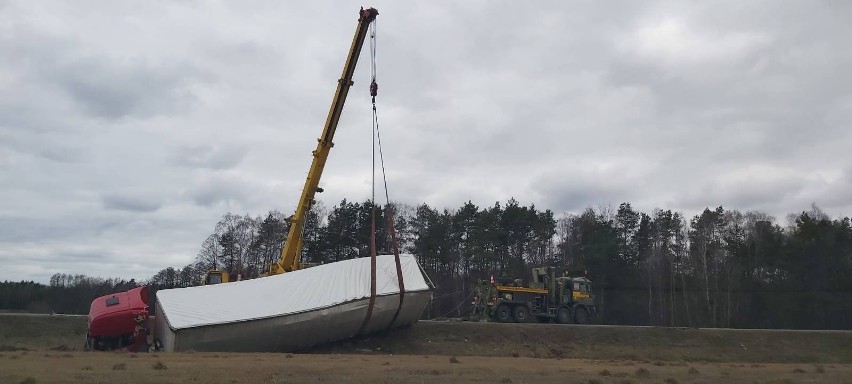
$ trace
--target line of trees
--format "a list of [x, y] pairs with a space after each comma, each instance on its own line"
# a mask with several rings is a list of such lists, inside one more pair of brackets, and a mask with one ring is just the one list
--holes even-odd
[[137, 282], [132, 279], [110, 278], [106, 279], [78, 274], [74, 275], [61, 273], [57, 273], [51, 276], [49, 285], [28, 281], [15, 282], [5, 281], [0, 284], [0, 310], [45, 313], [87, 314], [92, 300], [97, 297], [116, 292], [126, 291], [138, 286]]
[[[852, 231], [849, 218], [833, 220], [818, 208], [787, 217], [790, 225], [782, 226], [766, 213], [707, 208], [690, 219], [670, 210], [637, 211], [628, 203], [555, 217], [554, 212], [520, 204], [512, 198], [505, 203], [482, 208], [468, 202], [457, 209], [438, 210], [425, 204], [414, 207], [393, 205], [400, 250], [414, 254], [437, 286], [436, 299], [426, 316], [464, 316], [472, 282], [494, 275], [527, 278], [532, 267], [550, 265], [566, 270], [586, 270], [594, 285], [601, 313], [600, 322], [615, 324], [637, 324], [675, 326], [796, 328], [850, 328], [852, 314], [852, 246]], [[278, 258], [288, 226], [286, 218], [274, 210], [263, 217], [225, 215], [205, 241], [195, 261], [181, 269], [165, 268], [150, 281], [160, 287], [178, 287], [198, 284], [204, 272], [215, 266], [246, 278], [256, 277]], [[343, 201], [329, 210], [319, 204], [310, 211], [304, 235], [303, 262], [326, 263], [369, 255], [371, 203]], [[377, 207], [377, 244], [380, 253], [390, 253], [383, 207]]]
[[[380, 253], [391, 253], [384, 216], [392, 207], [401, 251], [414, 254], [437, 286], [434, 301], [426, 317], [466, 315], [473, 282], [494, 275], [527, 278], [532, 267], [550, 265], [565, 270], [585, 270], [593, 281], [602, 323], [705, 327], [852, 329], [852, 278], [852, 231], [849, 218], [831, 219], [817, 207], [791, 216], [783, 227], [766, 213], [709, 208], [692, 217], [661, 208], [649, 213], [636, 211], [629, 203], [557, 216], [551, 211], [523, 205], [513, 199], [484, 208], [468, 202], [458, 208], [438, 210], [428, 205], [377, 207], [377, 246]], [[147, 282], [153, 289], [198, 285], [207, 269], [220, 268], [245, 279], [257, 277], [278, 259], [290, 223], [280, 212], [273, 211], [263, 216], [225, 214], [202, 244], [194, 262], [181, 268], [164, 268]], [[303, 262], [326, 263], [369, 255], [371, 202], [343, 201], [329, 209], [318, 203], [309, 213], [304, 232]], [[8, 292], [22, 290], [7, 283], [0, 284], [0, 309], [15, 309], [32, 300]], [[81, 285], [66, 275], [58, 275], [48, 288], [56, 290]], [[118, 287], [121, 282], [103, 281]]]

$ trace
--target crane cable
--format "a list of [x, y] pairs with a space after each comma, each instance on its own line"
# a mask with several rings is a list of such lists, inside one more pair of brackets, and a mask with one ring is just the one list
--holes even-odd
[[377, 127], [375, 96], [377, 95], [378, 86], [375, 80], [375, 20], [369, 24], [370, 31], [371, 78], [370, 91], [372, 99], [373, 110], [372, 119], [372, 151], [371, 214], [370, 249], [370, 298], [366, 313], [358, 333], [364, 334], [373, 312], [377, 293], [376, 268], [376, 215], [375, 192], [375, 149], [376, 145], [375, 134]]
[[[376, 140], [378, 144], [381, 169], [386, 200], [386, 207], [385, 214], [387, 222], [387, 227], [390, 237], [392, 250], [395, 258], [395, 263], [398, 283], [399, 295], [399, 301], [397, 309], [387, 328], [391, 328], [396, 321], [401, 311], [404, 302], [405, 288], [398, 244], [394, 223], [394, 209], [390, 202], [383, 156], [383, 151], [377, 115], [377, 110], [375, 100], [377, 94], [378, 86], [376, 82], [376, 22], [374, 21], [371, 26], [371, 56], [372, 80], [370, 88], [372, 99], [373, 120], [374, 124]], [[373, 182], [375, 185], [375, 177]], [[373, 197], [375, 200], [375, 193]]]
[[383, 184], [386, 200], [386, 208], [385, 213], [388, 231], [391, 239], [391, 245], [395, 259], [396, 268], [399, 291], [399, 303], [396, 311], [387, 328], [391, 328], [399, 316], [404, 300], [405, 289], [398, 245], [393, 219], [394, 213], [389, 199], [389, 195], [377, 114], [376, 99], [378, 89], [376, 65], [376, 20], [370, 24], [370, 37], [371, 75], [370, 92], [372, 104], [372, 127], [373, 131], [372, 150], [372, 197], [370, 250], [371, 264], [371, 294], [366, 316], [361, 326], [359, 333], [364, 333], [373, 311], [375, 305], [376, 291], [376, 206], [376, 193], [375, 189], [376, 179], [376, 145], [378, 144], [379, 159], [382, 172]]

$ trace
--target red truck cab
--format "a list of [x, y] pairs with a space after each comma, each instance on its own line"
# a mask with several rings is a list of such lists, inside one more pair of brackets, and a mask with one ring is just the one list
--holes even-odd
[[86, 346], [86, 350], [102, 350], [125, 349], [137, 351], [147, 350], [148, 298], [148, 290], [146, 286], [141, 286], [127, 291], [107, 295], [96, 298], [91, 304], [87, 321], [88, 327]]

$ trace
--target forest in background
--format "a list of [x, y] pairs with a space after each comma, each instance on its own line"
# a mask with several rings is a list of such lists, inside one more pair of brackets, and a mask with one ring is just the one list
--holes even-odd
[[[637, 211], [628, 203], [557, 216], [551, 211], [523, 205], [513, 199], [482, 208], [469, 202], [456, 209], [436, 209], [425, 204], [414, 206], [392, 205], [400, 251], [414, 254], [437, 287], [426, 318], [464, 316], [469, 309], [471, 287], [476, 280], [495, 275], [527, 279], [531, 268], [546, 265], [572, 271], [585, 270], [592, 281], [600, 311], [598, 322], [608, 324], [710, 327], [817, 329], [852, 329], [852, 322], [852, 229], [849, 218], [832, 219], [816, 206], [805, 212], [789, 215], [784, 226], [765, 213], [709, 208], [691, 218], [670, 210]], [[263, 216], [225, 214], [205, 240], [193, 262], [180, 268], [166, 267], [146, 281], [151, 290], [198, 285], [207, 269], [216, 267], [246, 278], [255, 278], [278, 258], [290, 224], [280, 212], [272, 211]], [[371, 203], [343, 201], [329, 209], [317, 203], [308, 214], [304, 234], [303, 262], [327, 263], [369, 255]], [[30, 282], [0, 282], [0, 309], [85, 314], [92, 298], [136, 286], [137, 282], [57, 273], [47, 285]], [[376, 207], [378, 253], [391, 253], [384, 216], [389, 207]]]

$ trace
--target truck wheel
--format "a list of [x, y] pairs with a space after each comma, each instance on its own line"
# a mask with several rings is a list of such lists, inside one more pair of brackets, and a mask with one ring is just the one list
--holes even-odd
[[496, 319], [500, 322], [508, 322], [512, 321], [512, 314], [510, 309], [507, 305], [503, 304], [505, 305], [500, 305], [497, 309], [495, 315]]
[[560, 307], [557, 311], [556, 322], [562, 324], [567, 324], [571, 323], [571, 315], [570, 310], [566, 307]]
[[520, 305], [514, 308], [513, 315], [515, 322], [522, 323], [527, 322], [529, 316], [529, 312], [526, 306]]
[[575, 310], [574, 317], [574, 319], [577, 324], [587, 324], [588, 322], [588, 312], [586, 308], [584, 307], [580, 307]]

